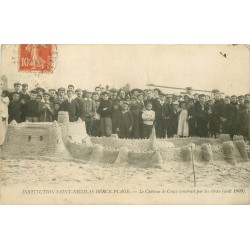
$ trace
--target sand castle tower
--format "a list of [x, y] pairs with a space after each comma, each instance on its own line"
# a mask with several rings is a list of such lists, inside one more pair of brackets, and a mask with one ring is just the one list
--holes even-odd
[[43, 156], [58, 157], [67, 155], [67, 151], [64, 144], [62, 139], [62, 135], [60, 127], [57, 121], [50, 123], [31, 123], [27, 122], [18, 124], [13, 120], [9, 125], [7, 129], [5, 140], [2, 149], [2, 157], [7, 157], [9, 156], [13, 158], [18, 157], [22, 157], [26, 156], [30, 157], [39, 156]]
[[69, 122], [69, 117], [68, 112], [60, 111], [58, 114], [58, 122], [60, 125], [62, 133], [63, 140], [65, 143], [68, 139], [77, 142], [82, 142], [88, 139], [88, 136], [86, 132], [85, 122], [83, 121], [79, 118], [78, 119], [76, 122]]

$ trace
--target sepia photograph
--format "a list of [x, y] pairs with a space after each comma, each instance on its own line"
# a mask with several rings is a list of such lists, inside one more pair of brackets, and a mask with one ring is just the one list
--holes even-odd
[[250, 45], [238, 44], [212, 45], [163, 45], [149, 44], [123, 45], [17, 44], [1, 45], [0, 137], [0, 204], [249, 204], [250, 200], [249, 184], [250, 179]]

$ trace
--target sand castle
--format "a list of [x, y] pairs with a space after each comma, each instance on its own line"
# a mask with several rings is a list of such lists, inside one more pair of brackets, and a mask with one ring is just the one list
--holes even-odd
[[[80, 119], [76, 122], [69, 122], [68, 112], [59, 112], [58, 120], [51, 123], [31, 123], [27, 122], [18, 124], [14, 121], [10, 123], [7, 129], [5, 140], [2, 146], [2, 158], [19, 158], [44, 157], [57, 158], [63, 160], [77, 159], [85, 162], [99, 164], [126, 165], [131, 165], [149, 167], [162, 167], [165, 162], [171, 162], [176, 161], [183, 162], [191, 160], [191, 153], [193, 154], [196, 161], [202, 161], [206, 162], [217, 161], [226, 161], [232, 164], [241, 161], [249, 161], [249, 156], [247, 150], [246, 144], [241, 136], [235, 136], [233, 141], [231, 141], [229, 135], [221, 135], [220, 139], [204, 138], [186, 138], [156, 139], [154, 129], [149, 139], [120, 139], [115, 135], [108, 137], [89, 137], [86, 132], [85, 123]], [[192, 150], [190, 145], [193, 145]]]

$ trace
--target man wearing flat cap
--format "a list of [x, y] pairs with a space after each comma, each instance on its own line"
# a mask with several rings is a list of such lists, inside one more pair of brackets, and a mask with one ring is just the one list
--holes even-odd
[[75, 100], [74, 95], [74, 91], [70, 89], [68, 89], [67, 92], [67, 99], [62, 102], [60, 109], [60, 111], [67, 111], [69, 115], [69, 119], [71, 123], [72, 122], [77, 121], [77, 120], [80, 116], [80, 107], [77, 100]]
[[65, 97], [65, 93], [66, 89], [62, 87], [61, 86], [58, 90], [58, 92], [57, 96], [55, 100], [55, 102], [60, 104], [60, 105], [66, 100], [68, 99]]

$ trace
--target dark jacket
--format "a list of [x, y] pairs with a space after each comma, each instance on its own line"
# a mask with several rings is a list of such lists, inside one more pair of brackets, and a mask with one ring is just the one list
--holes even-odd
[[105, 100], [105, 101], [103, 100], [100, 104], [97, 110], [97, 113], [100, 114], [100, 118], [104, 118], [107, 117], [111, 118], [112, 106], [112, 104], [110, 100]]
[[23, 111], [25, 116], [28, 117], [38, 117], [38, 102], [35, 100], [28, 100], [24, 105]]
[[9, 104], [8, 108], [9, 118], [8, 122], [10, 123], [13, 119], [14, 120], [18, 123], [22, 122], [21, 121], [21, 111], [23, 104], [19, 101], [11, 101]]
[[70, 103], [68, 99], [64, 101], [63, 101], [60, 108], [60, 111], [67, 111], [69, 115], [69, 119], [71, 123], [72, 122], [77, 121], [77, 120], [80, 116], [80, 108], [77, 100], [73, 99]]

